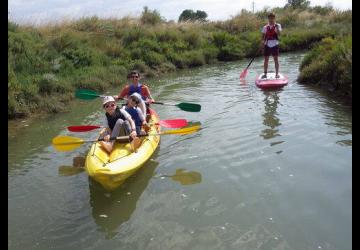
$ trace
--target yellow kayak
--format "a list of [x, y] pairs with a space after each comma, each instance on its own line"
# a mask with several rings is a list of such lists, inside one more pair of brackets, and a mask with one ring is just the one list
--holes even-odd
[[[133, 151], [129, 143], [115, 143], [113, 151], [109, 155], [106, 150], [102, 148], [99, 142], [95, 142], [91, 147], [86, 157], [85, 165], [85, 169], [89, 176], [102, 185], [106, 190], [113, 190], [120, 186], [128, 177], [134, 174], [137, 170], [143, 166], [146, 161], [150, 158], [158, 146], [160, 140], [160, 136], [150, 136], [146, 137], [140, 137], [142, 141], [141, 145], [136, 152]], [[154, 124], [159, 122], [159, 118], [157, 114], [154, 110], [150, 109], [150, 113], [151, 117], [149, 123]], [[149, 134], [155, 134], [160, 132], [160, 125], [152, 125]]]

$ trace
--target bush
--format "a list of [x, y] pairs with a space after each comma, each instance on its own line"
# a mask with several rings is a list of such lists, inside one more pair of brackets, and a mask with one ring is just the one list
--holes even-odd
[[67, 59], [72, 62], [73, 65], [77, 68], [79, 68], [89, 66], [92, 64], [93, 60], [93, 54], [91, 50], [83, 48], [68, 48], [70, 49], [65, 49], [61, 54]]
[[186, 63], [188, 67], [194, 67], [204, 65], [206, 62], [203, 54], [201, 50], [197, 50], [199, 51], [188, 51], [184, 53], [184, 58], [186, 58]]
[[154, 68], [164, 62], [165, 62], [166, 59], [165, 58], [162, 54], [157, 53], [153, 51], [148, 51], [146, 54], [146, 52], [141, 55], [142, 60], [146, 63], [146, 65], [150, 66], [150, 67]]
[[147, 6], [145, 6], [141, 15], [141, 16], [140, 20], [142, 24], [147, 24], [154, 25], [159, 23], [163, 21], [163, 19], [160, 15], [160, 13], [156, 10], [152, 10], [154, 11], [149, 10]]
[[351, 36], [347, 36], [347, 37], [339, 39], [325, 38], [305, 56], [300, 66], [300, 73], [298, 79], [299, 82], [304, 83], [322, 84], [331, 85], [334, 89], [342, 92], [351, 97], [352, 89], [352, 40]]
[[38, 83], [39, 90], [38, 90], [40, 94], [44, 94], [61, 93], [66, 93], [71, 91], [71, 87], [63, 81], [59, 81], [55, 75], [50, 73], [51, 74], [44, 74]]

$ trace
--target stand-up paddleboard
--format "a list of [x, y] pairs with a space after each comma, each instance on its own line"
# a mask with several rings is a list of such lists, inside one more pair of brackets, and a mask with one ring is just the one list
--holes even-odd
[[275, 73], [271, 72], [269, 73], [267, 73], [267, 77], [266, 78], [262, 78], [262, 76], [265, 74], [261, 74], [257, 77], [255, 82], [257, 87], [264, 89], [269, 89], [280, 88], [288, 84], [288, 78], [282, 74], [280, 72], [279, 74], [279, 78], [275, 78]]

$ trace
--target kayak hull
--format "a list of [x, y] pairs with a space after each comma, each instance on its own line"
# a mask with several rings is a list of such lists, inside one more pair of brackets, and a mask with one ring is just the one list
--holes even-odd
[[287, 85], [288, 83], [288, 78], [282, 74], [279, 74], [280, 77], [279, 78], [275, 78], [275, 73], [267, 73], [267, 78], [262, 79], [263, 74], [262, 74], [258, 76], [257, 77], [255, 82], [256, 86], [262, 89], [272, 89], [281, 88]]
[[[110, 191], [117, 188], [128, 178], [141, 168], [144, 164], [152, 155], [159, 145], [160, 140], [160, 136], [151, 136], [147, 137], [141, 137], [142, 142], [136, 153], [132, 150], [130, 143], [115, 143], [113, 151], [109, 155], [102, 147], [99, 142], [95, 142], [91, 147], [86, 157], [85, 166], [86, 171], [91, 178], [102, 185], [106, 189]], [[157, 114], [154, 110], [150, 109], [150, 123], [154, 124], [160, 121]], [[152, 125], [148, 134], [155, 134], [160, 132], [160, 125]]]

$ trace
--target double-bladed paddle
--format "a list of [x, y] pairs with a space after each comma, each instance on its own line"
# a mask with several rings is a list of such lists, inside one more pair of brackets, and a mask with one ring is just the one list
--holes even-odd
[[[159, 122], [155, 123], [155, 125], [159, 125], [163, 127], [170, 128], [179, 128], [187, 126], [188, 123], [186, 119], [174, 119], [170, 120], [160, 120]], [[103, 126], [97, 125], [80, 125], [78, 126], [68, 126], [67, 129], [72, 132], [85, 132], [100, 128], [103, 128]]]
[[[89, 140], [84, 140], [80, 138], [68, 136], [56, 136], [52, 141], [53, 146], [59, 151], [70, 151], [79, 147], [83, 144], [89, 142], [105, 141], [103, 140], [105, 139]], [[178, 134], [182, 135], [189, 134], [193, 133], [201, 129], [201, 125], [195, 125], [193, 126], [186, 127], [179, 129], [162, 131], [158, 133], [141, 135], [138, 135], [138, 137], [155, 136], [161, 135]], [[111, 137], [110, 140], [125, 140], [131, 138], [128, 136], [121, 136], [117, 137]]]
[[[193, 103], [186, 103], [172, 104], [160, 102], [152, 102], [152, 104], [166, 105], [169, 106], [175, 106], [179, 108], [184, 111], [193, 112], [199, 112], [201, 109], [201, 105]], [[75, 92], [75, 97], [85, 100], [90, 100], [94, 99], [98, 97], [104, 97], [104, 95], [101, 95], [96, 92], [96, 91], [85, 89], [80, 89]]]

